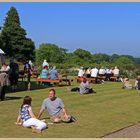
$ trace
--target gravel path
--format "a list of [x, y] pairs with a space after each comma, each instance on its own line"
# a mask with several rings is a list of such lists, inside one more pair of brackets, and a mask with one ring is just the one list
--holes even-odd
[[132, 126], [130, 126], [126, 128], [124, 128], [122, 129], [112, 133], [102, 137], [105, 138], [140, 138], [140, 123], [137, 124]]

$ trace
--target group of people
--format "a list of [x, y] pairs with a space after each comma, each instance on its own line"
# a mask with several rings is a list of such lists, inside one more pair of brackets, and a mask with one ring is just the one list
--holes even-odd
[[[23, 102], [21, 106], [20, 105], [19, 113], [17, 119], [15, 123], [17, 125], [21, 125], [24, 127], [29, 127], [33, 130], [31, 131], [39, 133], [43, 130], [47, 128], [48, 128], [48, 124], [45, 119], [41, 119], [41, 117], [45, 110], [47, 110], [50, 117], [51, 122], [54, 123], [67, 122], [65, 123], [75, 122], [76, 120], [73, 116], [68, 114], [64, 104], [62, 100], [58, 97], [56, 96], [56, 92], [53, 88], [48, 91], [48, 96], [47, 98], [43, 100], [42, 104], [37, 116], [33, 113], [32, 107], [31, 105], [32, 99], [30, 96], [26, 96], [23, 98]], [[68, 90], [72, 92], [77, 92], [81, 94], [81, 95], [86, 94], [97, 93], [94, 89], [90, 87], [90, 85], [89, 81], [87, 81], [86, 77], [91, 77], [95, 78], [98, 76], [106, 76], [107, 79], [110, 80], [110, 77], [113, 76], [119, 78], [120, 75], [119, 70], [116, 65], [115, 69], [110, 68], [106, 68], [106, 69], [102, 67], [98, 70], [96, 67], [90, 68], [89, 67], [86, 71], [81, 67], [78, 73], [78, 77], [82, 77], [82, 80], [79, 86]], [[10, 78], [11, 85], [17, 85], [18, 79], [19, 69], [18, 64], [11, 60], [9, 66], [5, 64], [3, 64], [1, 69], [0, 71], [5, 73], [9, 75], [9, 80]], [[56, 80], [54, 79], [58, 79], [58, 73], [55, 66], [54, 66], [50, 71], [48, 62], [45, 59], [42, 65], [42, 70], [40, 76], [42, 78]], [[29, 61], [25, 63], [24, 67], [24, 71], [27, 73], [28, 77], [28, 83], [30, 83], [30, 79], [32, 74], [33, 68], [33, 62]], [[126, 78], [121, 80], [124, 84], [123, 88], [128, 89], [132, 89], [133, 87], [129, 80], [129, 78]], [[134, 88], [140, 90], [140, 76], [138, 76], [135, 83]], [[5, 97], [2, 97], [2, 101], [3, 99]]]
[[[12, 59], [11, 58], [10, 63], [8, 66], [6, 63], [3, 63], [1, 68], [0, 71], [1, 74], [6, 74], [8, 78], [9, 82], [9, 84], [11, 87], [12, 91], [15, 91], [17, 89], [19, 74], [20, 73], [19, 66], [15, 61], [16, 60]], [[32, 74], [33, 68], [33, 62], [32, 64], [31, 60], [27, 61], [26, 62], [24, 65], [24, 73], [28, 74], [27, 75], [27, 81], [29, 85], [30, 83], [30, 79]]]
[[[18, 84], [19, 72], [20, 74], [19, 66], [15, 61], [14, 59], [11, 59], [9, 65], [5, 63], [2, 63], [2, 66], [0, 70], [0, 98], [2, 102], [5, 98], [5, 92], [6, 86], [10, 86], [11, 87], [11, 91], [16, 91]], [[24, 65], [24, 73], [28, 74], [27, 75], [28, 89], [30, 89], [30, 80], [34, 66], [32, 62], [31, 61], [30, 59], [28, 62], [27, 60], [25, 64]]]
[[42, 70], [40, 76], [39, 74], [39, 78], [48, 79], [55, 80], [59, 79], [58, 72], [55, 65], [54, 67], [53, 65], [53, 68], [49, 68], [49, 65], [47, 61], [45, 59], [42, 65]]
[[1, 68], [0, 71], [1, 73], [5, 73], [8, 74], [10, 82], [11, 87], [14, 89], [16, 88], [18, 80], [19, 68], [18, 64], [13, 60], [15, 59], [11, 59], [10, 62], [10, 64], [8, 65], [5, 63], [3, 63]]
[[39, 133], [43, 131], [41, 130], [48, 128], [47, 122], [44, 120], [40, 120], [41, 117], [44, 111], [47, 109], [48, 113], [50, 116], [50, 120], [54, 123], [67, 122], [65, 123], [75, 122], [76, 120], [75, 118], [67, 113], [65, 106], [62, 100], [58, 97], [56, 97], [56, 91], [54, 89], [50, 89], [48, 93], [48, 97], [42, 102], [42, 105], [40, 110], [38, 114], [38, 116], [35, 116], [32, 109], [31, 104], [32, 98], [30, 96], [26, 96], [23, 98], [23, 102], [19, 110], [19, 114], [15, 123], [17, 125], [22, 125], [23, 127], [32, 128], [32, 132], [36, 132]]
[[[1, 68], [0, 71], [1, 76], [0, 79], [3, 79], [3, 80], [6, 79], [2, 77], [7, 77], [7, 82], [9, 79], [9, 84], [6, 85], [10, 85], [12, 91], [16, 91], [18, 83], [18, 79], [21, 71], [19, 69], [19, 65], [16, 63], [14, 59], [11, 59], [9, 65], [8, 65], [5, 63], [3, 63]], [[55, 66], [51, 69], [49, 69], [49, 65], [47, 61], [45, 59], [42, 65], [42, 70], [40, 76], [42, 78], [50, 79], [54, 80], [58, 79], [58, 73]], [[27, 78], [28, 90], [30, 90], [31, 86], [31, 77], [34, 70], [34, 65], [30, 59], [28, 62], [27, 60], [24, 64], [23, 74], [26, 74]], [[0, 93], [2, 93], [1, 96], [2, 94], [1, 100], [4, 100], [5, 96], [4, 88], [6, 87], [3, 87], [1, 92]], [[2, 80], [0, 81], [3, 82]]]
[[18, 80], [19, 68], [18, 64], [12, 59], [11, 58], [10, 63], [8, 66], [6, 63], [3, 63], [1, 68], [0, 71], [0, 89], [1, 87], [0, 96], [2, 102], [5, 98], [5, 90], [6, 86], [7, 86], [11, 85], [12, 91], [16, 91], [15, 90], [17, 87]]
[[55, 65], [52, 69], [48, 69], [50, 68], [46, 65], [45, 66], [44, 65], [40, 75], [40, 78], [47, 79], [49, 79], [54, 80], [59, 79], [58, 74], [58, 70], [57, 72]]
[[[49, 68], [49, 63], [45, 60], [47, 59], [45, 59], [42, 64], [42, 69], [40, 74], [39, 77], [45, 79], [49, 79], [54, 80], [58, 79], [58, 73], [56, 69], [56, 65], [55, 67], [54, 65], [52, 69]], [[28, 79], [27, 81], [30, 82], [30, 78], [34, 69], [34, 66], [32, 62], [30, 61], [32, 60], [30, 60], [26, 62], [24, 66], [24, 71], [26, 72]]]
[[117, 79], [118, 79], [120, 75], [120, 71], [118, 67], [116, 66], [113, 68], [106, 68], [102, 67], [99, 69], [96, 67], [91, 67], [93, 68], [90, 67], [86, 70], [83, 69], [83, 67], [80, 68], [78, 72], [78, 77], [82, 77], [85, 76], [89, 78], [91, 77], [92, 78], [97, 78], [99, 76], [105, 76], [106, 78], [106, 80], [110, 80], [111, 75], [112, 76], [117, 77]]
[[[84, 77], [91, 78], [89, 77], [93, 78], [97, 78], [99, 76], [105, 76], [105, 80], [110, 80], [110, 76], [111, 78], [112, 76], [116, 77], [118, 81], [119, 81], [119, 80], [123, 82], [123, 87], [121, 88], [126, 89], [136, 89], [140, 90], [140, 76], [137, 76], [134, 86], [133, 85], [130, 81], [129, 78], [121, 78], [120, 75], [120, 71], [118, 67], [116, 66], [113, 68], [106, 68], [102, 67], [99, 69], [98, 69], [95, 67], [92, 68], [90, 67], [86, 70], [83, 69], [83, 67], [80, 68], [78, 73], [78, 77], [82, 78]], [[80, 86], [76, 88], [71, 89], [72, 91], [76, 91], [77, 90], [81, 91], [80, 93], [82, 94], [82, 90], [81, 85], [83, 84], [80, 84]]]

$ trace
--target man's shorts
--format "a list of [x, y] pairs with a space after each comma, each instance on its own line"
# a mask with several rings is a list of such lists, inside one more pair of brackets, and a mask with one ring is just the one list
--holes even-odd
[[65, 116], [64, 118], [64, 113], [62, 112], [61, 111], [58, 115], [54, 116], [53, 116], [50, 118], [53, 123], [56, 118], [57, 118], [64, 122], [69, 122], [71, 117], [70, 115], [66, 118]]

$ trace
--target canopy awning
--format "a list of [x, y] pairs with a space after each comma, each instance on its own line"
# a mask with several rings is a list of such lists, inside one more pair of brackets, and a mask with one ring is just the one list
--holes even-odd
[[5, 54], [3, 50], [1, 48], [0, 50], [0, 54]]
[[1, 48], [0, 51], [0, 55], [1, 63], [5, 63], [5, 54], [3, 50]]

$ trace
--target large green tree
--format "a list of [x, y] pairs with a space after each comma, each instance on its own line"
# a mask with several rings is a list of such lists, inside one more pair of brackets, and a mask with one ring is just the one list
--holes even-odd
[[126, 69], [133, 70], [134, 68], [134, 61], [126, 56], [121, 56], [117, 58], [114, 62], [114, 64], [124, 69]]
[[55, 44], [43, 43], [43, 45], [42, 43], [38, 49], [36, 49], [36, 61], [38, 64], [43, 62], [44, 59], [48, 60], [47, 61], [47, 62], [52, 63], [63, 63], [65, 59], [66, 53], [67, 50], [62, 48], [60, 48], [56, 45]]
[[98, 54], [94, 54], [93, 57], [93, 62], [99, 64], [105, 63], [106, 62], [110, 62], [110, 56], [106, 54], [100, 53], [96, 53]]
[[16, 8], [12, 7], [11, 7], [7, 14], [6, 18], [5, 19], [4, 26], [3, 24], [1, 35], [3, 44], [2, 48], [5, 52], [7, 56], [11, 57], [15, 56], [13, 57], [19, 61], [23, 61], [28, 60], [30, 59], [33, 60], [35, 56], [34, 49], [35, 51], [35, 46], [33, 41], [31, 39], [27, 38], [26, 37], [26, 32], [21, 26], [20, 19], [17, 11]]
[[75, 55], [86, 62], [92, 62], [92, 55], [89, 51], [79, 48], [77, 49], [72, 53]]
[[78, 66], [82, 66], [88, 63], [89, 65], [89, 63], [90, 62], [86, 61], [73, 53], [69, 53], [66, 55], [65, 64], [76, 66], [77, 65]]

